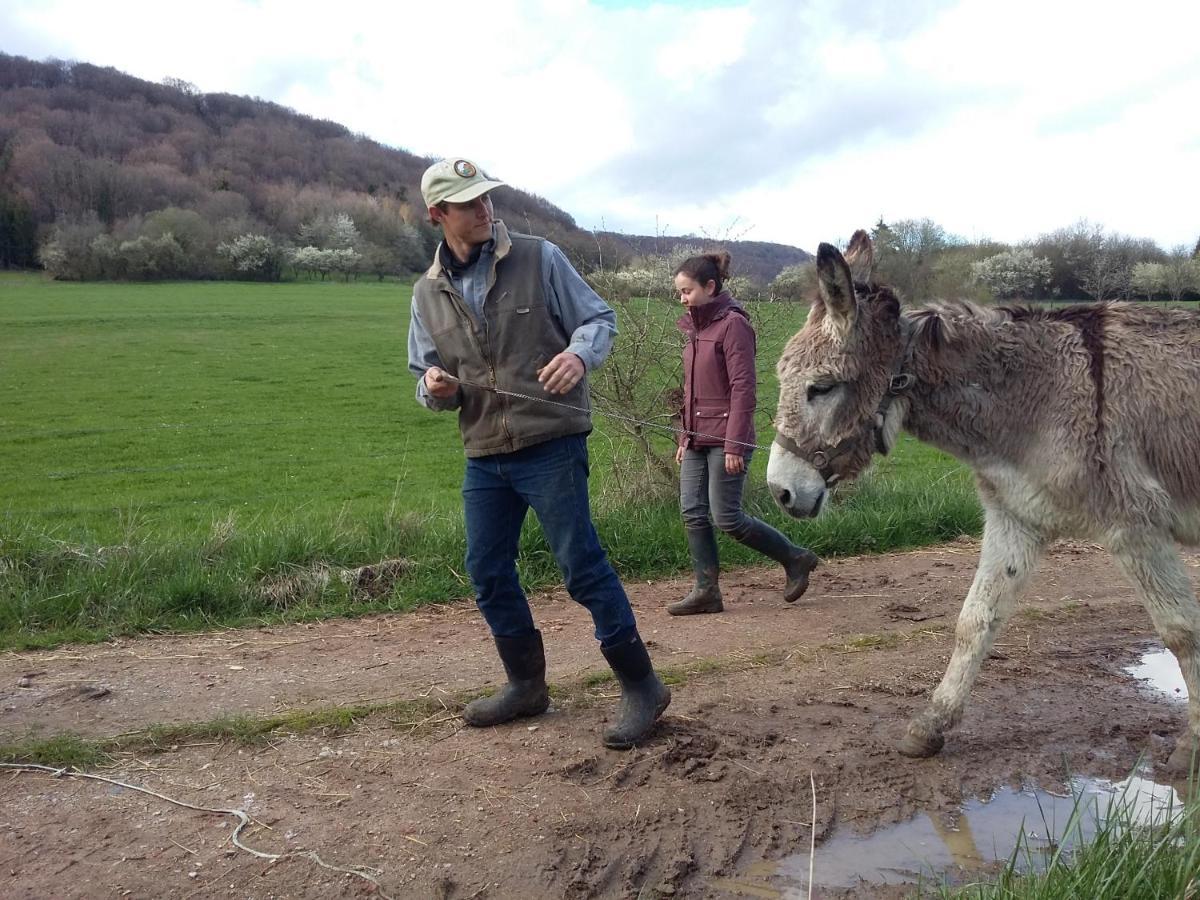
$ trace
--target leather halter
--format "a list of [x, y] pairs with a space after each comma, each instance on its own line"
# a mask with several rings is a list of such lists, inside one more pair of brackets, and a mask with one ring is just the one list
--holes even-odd
[[[884, 456], [888, 453], [884, 432], [887, 414], [895, 400], [909, 391], [917, 381], [914, 375], [905, 370], [911, 368], [913, 343], [911, 328], [905, 326], [904, 320], [900, 319], [905, 332], [904, 348], [894, 368], [888, 386], [876, 409], [872, 430], [874, 450]], [[825, 445], [815, 450], [810, 457], [803, 452], [792, 438], [777, 432], [773, 441], [787, 452], [812, 466], [822, 477], [827, 487], [831, 487], [839, 481], [841, 476], [835, 473], [835, 463], [852, 450], [860, 435], [855, 434], [834, 445]]]

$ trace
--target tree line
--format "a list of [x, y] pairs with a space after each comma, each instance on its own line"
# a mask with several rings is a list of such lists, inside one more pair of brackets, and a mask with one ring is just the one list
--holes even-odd
[[[973, 242], [954, 236], [929, 218], [888, 223], [880, 220], [871, 231], [878, 261], [877, 278], [897, 289], [908, 300], [946, 299], [1063, 301], [1080, 300], [1169, 300], [1200, 299], [1200, 238], [1194, 246], [1181, 245], [1165, 250], [1150, 239], [1129, 237], [1083, 220], [1013, 245], [986, 240]], [[815, 286], [815, 271], [811, 262], [784, 269], [761, 294], [766, 299], [800, 299], [810, 295]]]

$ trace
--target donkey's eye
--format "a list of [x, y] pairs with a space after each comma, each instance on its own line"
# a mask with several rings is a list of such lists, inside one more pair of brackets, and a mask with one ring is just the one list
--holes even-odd
[[809, 385], [807, 392], [807, 398], [810, 403], [815, 397], [824, 395], [829, 393], [837, 387], [837, 383], [816, 383]]

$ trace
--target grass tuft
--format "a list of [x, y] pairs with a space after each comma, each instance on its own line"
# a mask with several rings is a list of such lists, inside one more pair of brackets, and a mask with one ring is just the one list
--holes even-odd
[[107, 761], [109, 757], [102, 742], [90, 740], [71, 734], [62, 734], [50, 738], [0, 745], [0, 762], [37, 764], [59, 768], [93, 769]]

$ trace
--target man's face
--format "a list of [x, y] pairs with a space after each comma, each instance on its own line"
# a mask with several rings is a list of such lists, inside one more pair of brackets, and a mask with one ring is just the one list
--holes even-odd
[[462, 203], [446, 202], [444, 210], [437, 207], [430, 207], [430, 215], [433, 221], [442, 226], [444, 235], [449, 242], [474, 246], [490, 240], [494, 213], [491, 198], [485, 194], [473, 200]]

